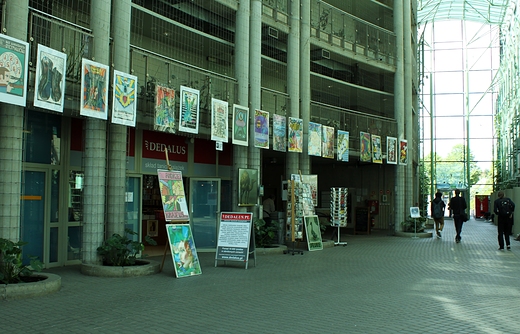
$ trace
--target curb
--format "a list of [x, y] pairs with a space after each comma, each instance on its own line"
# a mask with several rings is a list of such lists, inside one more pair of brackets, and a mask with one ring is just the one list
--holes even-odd
[[13, 300], [27, 298], [37, 297], [47, 295], [59, 291], [61, 287], [61, 277], [57, 275], [48, 273], [37, 273], [33, 276], [43, 276], [47, 278], [41, 281], [28, 283], [6, 284], [2, 284], [0, 287], [0, 300]]

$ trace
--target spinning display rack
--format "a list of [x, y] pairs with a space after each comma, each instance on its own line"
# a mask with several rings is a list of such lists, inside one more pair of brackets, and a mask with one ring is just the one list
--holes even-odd
[[334, 245], [341, 245], [345, 246], [348, 243], [340, 241], [340, 227], [347, 227], [347, 206], [348, 188], [341, 188], [331, 187], [331, 200], [330, 205], [331, 225], [333, 226], [337, 226], [337, 240]]

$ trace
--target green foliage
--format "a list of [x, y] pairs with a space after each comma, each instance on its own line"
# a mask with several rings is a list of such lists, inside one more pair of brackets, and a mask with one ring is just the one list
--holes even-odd
[[[137, 235], [137, 233], [126, 227], [124, 235], [114, 234], [111, 237], [107, 238], [101, 246], [97, 248], [98, 255], [100, 255], [103, 259], [103, 264], [110, 266], [128, 266], [135, 265], [136, 259], [140, 252], [144, 250], [144, 243], [130, 239], [129, 236]], [[146, 235], [145, 239], [148, 244], [153, 245], [157, 245], [154, 239], [153, 239]], [[146, 256], [144, 253], [142, 257]]]
[[42, 268], [42, 264], [37, 257], [31, 256], [29, 266], [23, 264], [22, 257], [22, 251], [21, 246], [26, 245], [27, 242], [18, 241], [16, 243], [6, 239], [0, 238], [0, 283], [7, 284], [23, 282], [23, 277], [27, 276], [31, 276], [34, 272], [41, 271]]
[[273, 221], [271, 224], [267, 224], [264, 219], [258, 218], [254, 220], [255, 244], [256, 247], [265, 247], [274, 244], [277, 237], [278, 230], [278, 226], [277, 221]]
[[[405, 232], [411, 232], [413, 233], [418, 232], [416, 233], [424, 232], [426, 221], [426, 219], [423, 215], [419, 218], [413, 218], [409, 215], [406, 220], [403, 222], [401, 222], [402, 231]], [[416, 226], [417, 230], [415, 232], [414, 230]]]

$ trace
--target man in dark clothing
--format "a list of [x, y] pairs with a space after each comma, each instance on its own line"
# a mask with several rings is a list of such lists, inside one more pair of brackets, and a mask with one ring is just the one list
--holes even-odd
[[498, 219], [497, 226], [498, 230], [498, 234], [499, 250], [504, 250], [504, 238], [507, 250], [510, 250], [510, 236], [512, 227], [513, 217], [512, 219], [515, 206], [514, 202], [510, 199], [504, 196], [504, 192], [499, 190], [498, 194], [498, 198], [494, 202], [494, 212]]
[[460, 197], [460, 190], [455, 188], [455, 196], [450, 199], [449, 205], [449, 209], [453, 217], [456, 231], [455, 241], [460, 244], [461, 238], [461, 233], [463, 222], [463, 216], [467, 207], [466, 200], [462, 197]]

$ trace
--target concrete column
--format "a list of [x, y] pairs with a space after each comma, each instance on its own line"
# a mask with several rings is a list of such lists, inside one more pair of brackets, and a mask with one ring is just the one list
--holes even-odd
[[[21, 185], [23, 129], [24, 108], [0, 102], [0, 237], [14, 241], [18, 241], [20, 237], [20, 193]], [[6, 34], [23, 41], [27, 41], [27, 25], [19, 22], [26, 22], [28, 15], [28, 0], [19, 0], [17, 1], [7, 1], [5, 9], [6, 12], [5, 19]]]
[[254, 128], [255, 124], [254, 120], [255, 109], [261, 109], [261, 55], [262, 21], [262, 0], [251, 0], [250, 30], [249, 43], [250, 48], [249, 59], [250, 107], [250, 137], [248, 161], [249, 168], [256, 169], [260, 172], [260, 149], [254, 147]]
[[310, 83], [310, 50], [311, 8], [311, 0], [301, 0], [300, 41], [300, 78], [299, 76], [300, 83], [299, 87], [300, 91], [300, 115], [303, 121], [303, 150], [300, 159], [300, 167], [301, 173], [305, 175], [311, 173], [311, 159], [308, 153], [308, 125], [310, 121], [310, 116], [311, 112], [310, 107], [311, 100]]
[[412, 100], [413, 88], [412, 84], [413, 58], [415, 54], [412, 49], [411, 38], [411, 5], [410, 0], [404, 0], [404, 8], [403, 12], [404, 16], [403, 24], [404, 46], [404, 104], [405, 106], [404, 110], [406, 122], [405, 125], [405, 134], [408, 141], [408, 163], [405, 168], [406, 172], [405, 176], [404, 187], [406, 196], [405, 201], [405, 208], [412, 206], [419, 202], [418, 193], [418, 187], [417, 183], [418, 177], [413, 161], [418, 161], [418, 146], [414, 139], [414, 125], [418, 122], [416, 117], [413, 114], [413, 104]]
[[[105, 238], [105, 211], [106, 189], [106, 137], [107, 123], [103, 120], [88, 118], [85, 123], [85, 139], [84, 168], [85, 175], [84, 186], [83, 210], [84, 214], [82, 259], [85, 264], [100, 264], [100, 259], [97, 254], [97, 249]], [[104, 64], [109, 64], [109, 47], [110, 25], [111, 2], [103, 0], [91, 0], [90, 22], [94, 37], [93, 53], [95, 61]]]
[[[241, 0], [238, 5], [236, 21], [235, 50], [235, 70], [238, 87], [237, 92], [237, 103], [245, 107], [249, 107], [249, 103], [248, 99], [249, 95], [249, 55], [250, 8], [250, 0]], [[247, 168], [248, 156], [248, 147], [245, 146], [233, 145], [233, 165], [231, 170], [232, 184], [232, 204], [234, 209], [238, 212], [245, 212], [247, 207], [238, 207], [238, 168]]]
[[[394, 0], [394, 23], [396, 38], [396, 71], [394, 81], [395, 85], [394, 92], [394, 100], [395, 118], [397, 122], [397, 134], [398, 140], [405, 139], [405, 130], [404, 126], [405, 122], [404, 85], [404, 51], [403, 8], [403, 0]], [[405, 166], [396, 165], [395, 199], [395, 226], [396, 230], [401, 230], [400, 223], [404, 220], [407, 215], [405, 208]]]
[[[109, 130], [108, 151], [108, 180], [107, 195], [107, 235], [109, 236], [115, 233], [122, 235], [124, 233], [125, 209], [126, 167], [127, 127], [122, 125], [114, 124], [110, 124]], [[130, 38], [131, 16], [131, 0], [117, 0], [113, 2], [113, 38], [114, 48], [113, 61], [114, 69], [128, 73], [130, 72]]]
[[[288, 37], [287, 58], [287, 92], [289, 96], [289, 114], [291, 117], [300, 118], [300, 87], [302, 78], [302, 74], [305, 76], [304, 72], [300, 73], [302, 64], [309, 59], [302, 59], [300, 52], [300, 21], [300, 0], [295, 0], [289, 3], [289, 22], [290, 28]], [[286, 175], [285, 179], [289, 179], [291, 174], [297, 174], [300, 169], [300, 153], [287, 152]], [[306, 161], [308, 164], [308, 158]]]

